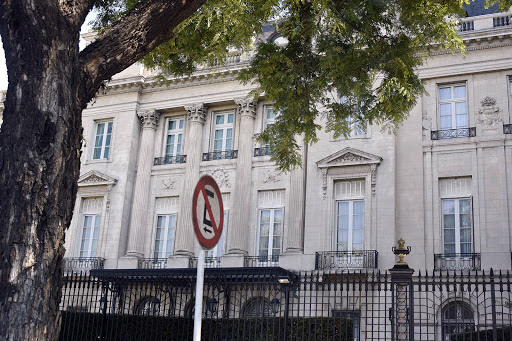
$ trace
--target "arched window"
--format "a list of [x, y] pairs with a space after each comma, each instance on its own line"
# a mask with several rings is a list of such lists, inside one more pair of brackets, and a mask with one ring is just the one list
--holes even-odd
[[135, 309], [135, 314], [138, 315], [159, 315], [160, 311], [161, 303], [159, 299], [155, 297], [146, 297], [141, 300], [138, 304]]
[[443, 308], [442, 313], [442, 326], [443, 340], [450, 341], [450, 335], [473, 331], [475, 330], [474, 312], [472, 308], [466, 303], [458, 301], [459, 302], [450, 302]]
[[249, 300], [246, 303], [243, 310], [243, 318], [252, 317], [268, 317], [272, 316], [272, 311], [270, 302], [268, 299], [261, 297], [257, 297]]

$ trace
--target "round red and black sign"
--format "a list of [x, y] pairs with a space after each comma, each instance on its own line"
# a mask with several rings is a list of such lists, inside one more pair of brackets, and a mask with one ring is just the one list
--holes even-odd
[[200, 244], [203, 248], [208, 249], [214, 248], [221, 236], [223, 228], [224, 211], [221, 192], [215, 180], [208, 175], [201, 177], [196, 186], [193, 194], [192, 215], [193, 224], [195, 233]]

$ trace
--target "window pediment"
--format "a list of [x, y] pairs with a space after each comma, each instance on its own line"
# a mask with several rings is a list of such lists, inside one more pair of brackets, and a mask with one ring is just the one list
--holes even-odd
[[347, 147], [322, 159], [317, 162], [317, 166], [322, 169], [322, 168], [341, 167], [345, 166], [362, 165], [376, 165], [381, 163], [382, 158], [378, 156], [368, 153], [349, 147]]
[[111, 186], [116, 184], [117, 180], [114, 178], [97, 171], [93, 170], [80, 176], [78, 180], [78, 187], [91, 186]]

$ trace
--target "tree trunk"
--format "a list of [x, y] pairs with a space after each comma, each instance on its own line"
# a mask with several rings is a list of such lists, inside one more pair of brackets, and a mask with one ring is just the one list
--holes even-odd
[[7, 94], [0, 137], [0, 252], [0, 301], [2, 309], [0, 313], [0, 340], [54, 340], [58, 339], [59, 308], [62, 276], [61, 263], [64, 253], [64, 232], [71, 219], [77, 188], [81, 132], [81, 112], [84, 104], [79, 93], [80, 76], [76, 63], [78, 56], [79, 26], [73, 28], [54, 2], [37, 0], [31, 5], [14, 7], [7, 17], [0, 9], [0, 18], [7, 21], [0, 25], [9, 73], [9, 88]]

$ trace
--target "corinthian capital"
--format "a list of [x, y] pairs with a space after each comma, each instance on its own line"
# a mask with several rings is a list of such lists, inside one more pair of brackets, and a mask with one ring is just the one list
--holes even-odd
[[188, 106], [185, 106], [185, 110], [187, 111], [188, 120], [192, 122], [198, 122], [204, 124], [207, 112], [207, 107], [205, 104], [201, 103], [200, 104], [196, 104]]
[[237, 104], [239, 113], [242, 117], [246, 116], [255, 119], [256, 115], [256, 112], [257, 102], [254, 101], [253, 98], [244, 98], [242, 99], [236, 99], [235, 102]]
[[142, 128], [147, 128], [156, 129], [159, 120], [160, 114], [159, 112], [153, 109], [142, 113], [137, 114], [140, 120], [141, 120]]

